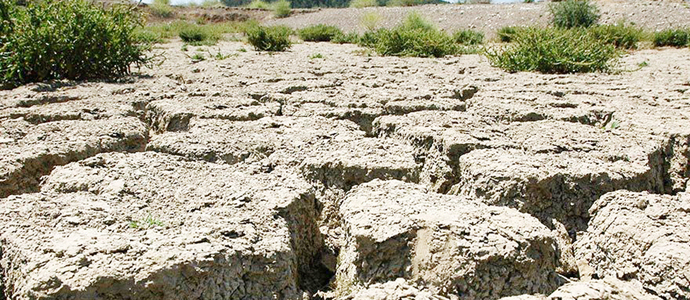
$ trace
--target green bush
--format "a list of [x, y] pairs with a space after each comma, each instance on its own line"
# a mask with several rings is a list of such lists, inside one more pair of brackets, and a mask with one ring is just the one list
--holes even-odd
[[280, 18], [288, 17], [291, 13], [291, 3], [286, 0], [278, 0], [272, 4], [272, 7], [274, 14], [275, 17]]
[[392, 29], [381, 29], [366, 32], [359, 40], [359, 44], [363, 46], [372, 48], [381, 55], [400, 56], [433, 57], [440, 57], [459, 53], [460, 48], [455, 43], [452, 37], [444, 32], [440, 31], [434, 26], [416, 14], [410, 14], [403, 23]]
[[331, 40], [332, 43], [343, 44], [349, 43], [350, 44], [356, 44], [358, 43], [360, 38], [358, 34], [356, 32], [352, 32], [347, 34], [343, 33], [340, 33], [333, 37]]
[[619, 23], [615, 25], [600, 25], [591, 27], [590, 30], [594, 37], [607, 43], [612, 44], [618, 48], [629, 49], [637, 49], [637, 44], [643, 37], [643, 31], [640, 29], [633, 26], [628, 26], [623, 23]]
[[549, 28], [545, 29], [531, 28], [526, 28], [518, 31], [513, 37], [514, 43], [503, 47], [499, 50], [487, 51], [486, 54], [493, 65], [504, 69], [510, 72], [525, 71], [536, 71], [544, 73], [573, 73], [603, 71], [609, 71], [620, 55], [614, 46], [596, 38], [593, 34], [583, 29], [569, 29], [571, 30]]
[[3, 87], [8, 88], [29, 82], [35, 82], [53, 79], [71, 79], [75, 80], [98, 79], [110, 79], [129, 74], [131, 64], [143, 64], [149, 62], [144, 52], [151, 47], [139, 39], [135, 31], [142, 23], [142, 19], [131, 7], [115, 5], [106, 8], [86, 0], [40, 1], [32, 1], [22, 8], [17, 7], [13, 0], [0, 0], [0, 54], [0, 77]]
[[664, 46], [683, 47], [687, 46], [690, 42], [690, 29], [668, 29], [655, 33], [653, 39], [654, 45], [659, 47]]
[[371, 12], [365, 12], [360, 19], [360, 25], [367, 31], [372, 31], [378, 28], [380, 23], [382, 19], [382, 16], [374, 11], [369, 11]]
[[247, 27], [245, 31], [249, 43], [258, 51], [284, 51], [291, 47], [290, 36], [292, 30], [283, 26], [276, 26], [268, 27], [255, 25]]
[[194, 40], [195, 31], [200, 31], [204, 39], [196, 42], [189, 41], [187, 42], [197, 45], [211, 45], [217, 43], [218, 40], [222, 39], [223, 35], [227, 33], [237, 33], [242, 32], [247, 23], [245, 22], [234, 22], [212, 23], [204, 24], [200, 25], [191, 23], [186, 21], [180, 20], [168, 23], [162, 23], [150, 24], [143, 28], [137, 30], [137, 34], [147, 37], [155, 38], [157, 42], [162, 42], [168, 39], [178, 36], [182, 39], [186, 39], [190, 36], [190, 40]]
[[261, 0], [254, 0], [248, 5], [246, 6], [250, 8], [261, 9], [270, 9], [270, 5], [268, 3]]
[[552, 21], [553, 25], [559, 28], [590, 27], [595, 24], [599, 18], [599, 11], [595, 4], [592, 3], [588, 0], [567, 0], [562, 2], [554, 2], [549, 4], [549, 9], [552, 15]]
[[153, 15], [160, 18], [170, 18], [174, 16], [174, 12], [173, 8], [169, 5], [169, 0], [154, 0], [149, 6], [152, 15]]
[[376, 0], [351, 0], [349, 4], [349, 7], [355, 8], [374, 7], [378, 6], [378, 1]]
[[342, 35], [342, 31], [338, 27], [334, 26], [326, 25], [322, 24], [318, 24], [304, 28], [298, 31], [298, 34], [301, 39], [305, 41], [312, 41], [316, 42], [325, 41], [331, 41], [335, 36]]
[[179, 32], [179, 36], [182, 40], [184, 42], [192, 44], [196, 44], [206, 40], [209, 38], [208, 34], [199, 26], [194, 24], [190, 24], [189, 26], [183, 29]]
[[405, 30], [415, 30], [432, 31], [437, 30], [436, 26], [428, 21], [417, 12], [413, 12], [408, 14], [399, 27]]
[[484, 39], [484, 33], [468, 29], [465, 30], [461, 30], [454, 33], [453, 37], [456, 43], [467, 45], [475, 45], [482, 44]]
[[497, 36], [501, 42], [512, 42], [514, 36], [520, 28], [521, 27], [511, 26], [507, 26], [500, 28], [497, 32]]

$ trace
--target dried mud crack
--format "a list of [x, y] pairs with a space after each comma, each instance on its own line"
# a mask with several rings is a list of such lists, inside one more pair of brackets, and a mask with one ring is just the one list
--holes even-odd
[[[162, 46], [169, 57], [162, 66], [126, 83], [70, 83], [48, 88], [39, 83], [0, 93], [0, 229], [0, 299], [498, 299], [504, 297], [568, 299], [687, 299], [690, 281], [688, 212], [690, 208], [690, 95], [683, 90], [690, 75], [690, 56], [687, 49], [640, 50], [623, 58], [628, 67], [647, 60], [650, 66], [621, 74], [555, 75], [501, 72], [477, 55], [431, 59], [357, 56], [358, 46], [304, 43], [285, 53], [240, 52], [241, 42], [222, 42], [218, 48], [238, 55], [228, 60], [188, 62], [176, 42]], [[322, 53], [324, 59], [308, 59], [312, 53]]]

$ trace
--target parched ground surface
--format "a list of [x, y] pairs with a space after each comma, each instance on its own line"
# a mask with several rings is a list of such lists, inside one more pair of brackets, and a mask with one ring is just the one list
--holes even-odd
[[172, 42], [155, 49], [168, 57], [162, 65], [120, 82], [59, 82], [28, 85], [0, 93], [0, 267], [1, 299], [495, 299], [514, 296], [520, 299], [683, 299], [690, 297], [690, 218], [690, 51], [686, 49], [639, 50], [624, 57], [619, 72], [608, 74], [547, 75], [532, 73], [507, 73], [491, 66], [478, 54], [434, 59], [366, 56], [359, 46], [322, 43], [297, 43], [288, 53], [260, 53], [239, 42], [224, 42], [197, 53], [230, 55], [227, 59], [193, 62], [197, 46], [181, 52], [182, 43]]

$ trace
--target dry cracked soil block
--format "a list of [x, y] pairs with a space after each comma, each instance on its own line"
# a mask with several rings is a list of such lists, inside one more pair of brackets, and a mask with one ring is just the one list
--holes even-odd
[[167, 132], [153, 137], [146, 148], [150, 150], [184, 156], [191, 159], [232, 164], [240, 162], [256, 162], [275, 154], [275, 163], [288, 164], [300, 164], [309, 149], [337, 141], [346, 141], [363, 137], [364, 133], [358, 130], [356, 125], [348, 121], [334, 121], [322, 117], [306, 118], [282, 117], [268, 117], [253, 121], [237, 122], [224, 120], [192, 118], [187, 131]]
[[590, 211], [593, 217], [586, 232], [578, 240], [575, 245], [577, 258], [592, 267], [594, 277], [605, 278], [612, 277], [624, 280], [637, 280], [641, 282], [645, 290], [664, 299], [690, 299], [690, 194], [683, 193], [673, 196], [619, 191], [605, 195], [595, 202]]
[[241, 122], [222, 120], [192, 118], [187, 131], [167, 132], [153, 137], [147, 146], [147, 150], [179, 155], [190, 159], [233, 164], [242, 162], [249, 163], [259, 163], [269, 170], [278, 166], [299, 166], [306, 178], [315, 181], [322, 182], [325, 186], [347, 189], [353, 186], [376, 178], [383, 179], [396, 179], [414, 182], [418, 181], [420, 165], [415, 160], [415, 148], [404, 141], [393, 139], [366, 138], [364, 134], [355, 123], [345, 120], [334, 120], [321, 117], [286, 117], [281, 116], [263, 118], [258, 120]]
[[340, 215], [345, 234], [345, 246], [341, 249], [339, 266], [335, 277], [341, 295], [369, 285], [403, 278], [440, 296], [456, 295], [463, 299], [495, 299], [505, 296], [533, 293], [549, 293], [556, 289], [558, 282], [555, 271], [557, 263], [557, 245], [551, 231], [534, 218], [510, 208], [489, 206], [480, 202], [459, 197], [433, 193], [418, 185], [394, 180], [388, 181], [375, 180], [356, 187], [349, 192], [340, 205]]
[[378, 118], [374, 124], [380, 135], [406, 139], [417, 145], [426, 149], [424, 165], [420, 181], [438, 191], [480, 199], [488, 204], [510, 206], [538, 217], [545, 224], [551, 224], [550, 218], [565, 224], [571, 234], [585, 228], [589, 217], [588, 209], [597, 198], [607, 192], [623, 189], [637, 191], [668, 192], [672, 191], [672, 180], [667, 165], [673, 154], [672, 139], [651, 135], [618, 131], [608, 131], [594, 126], [555, 120], [503, 123], [484, 117], [461, 112], [421, 112], [400, 116], [389, 116]]
[[243, 121], [254, 120], [269, 116], [277, 115], [280, 110], [280, 104], [276, 102], [266, 103], [260, 103], [259, 101], [249, 98], [239, 98], [212, 96], [213, 97], [194, 97], [181, 96], [170, 99], [164, 99], [151, 102], [146, 106], [146, 118], [152, 129], [158, 132], [173, 131], [183, 131], [188, 129], [190, 120], [193, 117], [212, 119], [221, 119], [233, 121]]
[[100, 155], [58, 168], [48, 177], [40, 193], [12, 196], [0, 202], [1, 251], [0, 268], [7, 298], [12, 299], [292, 299], [301, 297], [302, 283], [309, 281], [313, 271], [311, 267], [322, 241], [315, 223], [317, 211], [311, 186], [289, 171], [274, 170], [271, 174], [259, 173], [227, 165], [186, 161], [180, 157], [149, 152], [130, 154], [112, 153]]
[[145, 125], [136, 118], [130, 117], [87, 121], [70, 120], [51, 122], [34, 125], [27, 122], [22, 119], [10, 119], [0, 121], [0, 184], [0, 197], [6, 197], [11, 194], [34, 191], [38, 190], [38, 184], [41, 176], [46, 175], [56, 166], [80, 160], [100, 153], [116, 151], [127, 152], [143, 151], [148, 137], [148, 131]]
[[594, 280], [568, 283], [560, 287], [549, 296], [537, 295], [523, 295], [503, 298], [500, 300], [658, 300], [663, 299], [646, 292], [639, 282], [633, 282], [623, 281], [613, 278], [608, 278], [601, 280]]

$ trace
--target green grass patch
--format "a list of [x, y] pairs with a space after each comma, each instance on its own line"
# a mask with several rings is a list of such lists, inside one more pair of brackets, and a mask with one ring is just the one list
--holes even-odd
[[433, 57], [441, 57], [460, 53], [461, 48], [456, 44], [452, 36], [439, 30], [432, 24], [417, 14], [410, 14], [401, 24], [392, 29], [379, 29], [366, 32], [359, 40], [360, 45], [374, 49], [379, 55], [394, 56]]
[[329, 25], [319, 24], [307, 27], [306, 27], [298, 31], [298, 35], [302, 40], [306, 41], [321, 42], [326, 41], [330, 41], [334, 38], [339, 35], [343, 35], [342, 31], [338, 27]]
[[504, 26], [497, 31], [497, 38], [498, 38], [500, 42], [508, 43], [513, 41], [513, 37], [522, 29], [522, 27], [512, 26]]
[[180, 37], [184, 41], [196, 45], [212, 45], [223, 39], [224, 34], [243, 32], [248, 23], [244, 22], [229, 22], [219, 23], [197, 24], [186, 21], [179, 20], [174, 22], [164, 23], [158, 23], [150, 24], [143, 28], [137, 29], [137, 34], [154, 41], [161, 43], [166, 41], [175, 37]]
[[174, 17], [174, 10], [170, 5], [169, 0], [154, 0], [149, 6], [150, 11], [152, 15], [157, 17], [160, 18], [170, 18]]
[[245, 31], [249, 43], [258, 51], [285, 51], [291, 47], [290, 35], [293, 31], [289, 28], [284, 26], [273, 26], [269, 27], [263, 26], [256, 25], [252, 26], [248, 26]]
[[517, 32], [513, 37], [513, 43], [496, 49], [485, 51], [487, 56], [493, 65], [510, 72], [525, 71], [536, 71], [544, 73], [581, 73], [603, 71], [610, 71], [617, 61], [620, 55], [615, 46], [597, 38], [593, 33], [583, 29], [525, 28]]
[[630, 25], [626, 25], [622, 22], [614, 25], [602, 25], [594, 26], [589, 29], [596, 39], [602, 40], [606, 43], [611, 44], [618, 48], [627, 49], [637, 49], [637, 43], [643, 39], [644, 35], [643, 30]]
[[356, 32], [346, 33], [341, 33], [334, 36], [331, 40], [332, 43], [343, 44], [356, 44], [358, 43], [360, 38], [359, 36]]
[[560, 2], [553, 2], [549, 4], [549, 10], [552, 15], [552, 23], [555, 27], [562, 28], [589, 27], [597, 23], [600, 17], [598, 9], [595, 4], [587, 0], [568, 0]]
[[252, 2], [247, 5], [247, 7], [257, 9], [266, 9], [266, 10], [270, 9], [270, 4], [264, 1], [260, 0], [253, 0]]
[[482, 44], [484, 40], [484, 33], [476, 31], [469, 29], [464, 29], [466, 30], [461, 30], [454, 33], [453, 37], [456, 43], [467, 45], [475, 45]]
[[351, 0], [349, 4], [349, 7], [355, 8], [374, 7], [378, 6], [378, 1], [376, 0]]
[[285, 0], [279, 0], [277, 1], [272, 3], [271, 7], [273, 11], [275, 17], [280, 18], [284, 18], [290, 16], [291, 12], [291, 4], [289, 1]]
[[686, 28], [678, 28], [676, 29], [668, 29], [655, 33], [653, 39], [654, 45], [658, 47], [666, 46], [679, 47], [684, 47], [689, 45], [690, 41], [690, 29]]
[[131, 6], [115, 5], [107, 7], [84, 0], [44, 1], [29, 1], [26, 7], [20, 7], [12, 0], [0, 0], [0, 83], [6, 89], [25, 83], [56, 79], [84, 80], [89, 79], [112, 79], [128, 74], [132, 64], [144, 64], [150, 61], [144, 54], [150, 47], [143, 38], [135, 33], [136, 29], [142, 26], [142, 19]]

